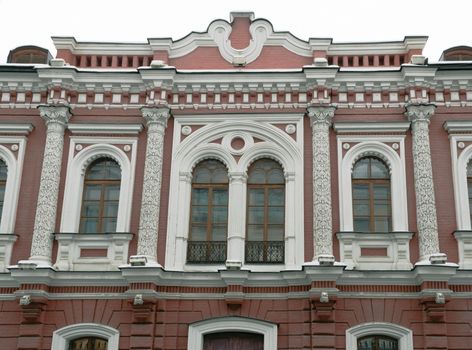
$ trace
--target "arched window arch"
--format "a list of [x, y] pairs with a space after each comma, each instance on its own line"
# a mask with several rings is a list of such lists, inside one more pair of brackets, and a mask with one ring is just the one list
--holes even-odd
[[226, 261], [228, 222], [228, 173], [225, 165], [220, 161], [213, 159], [207, 159], [196, 165], [193, 171], [189, 231], [189, 237], [187, 249], [187, 263], [222, 263]]
[[[101, 324], [91, 323], [81, 323], [67, 326], [59, 329], [53, 332], [52, 343], [51, 349], [54, 350], [78, 350], [76, 349], [84, 350], [118, 350], [119, 344], [119, 331], [113, 328]], [[84, 347], [77, 347], [81, 345]]]
[[1, 222], [3, 210], [5, 194], [8, 171], [8, 169], [6, 164], [1, 158], [0, 161], [0, 222]]
[[252, 163], [248, 170], [247, 189], [247, 206], [246, 239], [245, 259], [247, 263], [284, 263], [285, 211], [285, 178], [283, 170], [279, 163], [271, 159], [263, 158]]
[[346, 350], [413, 350], [413, 334], [411, 330], [397, 324], [381, 322], [371, 322], [358, 325], [346, 330]]
[[120, 194], [121, 178], [121, 172], [120, 167], [117, 162], [109, 158], [98, 158], [87, 167], [84, 178], [84, 183], [82, 201], [82, 205], [79, 233], [97, 233], [116, 232], [116, 226]]
[[388, 232], [392, 231], [391, 196], [391, 185], [389, 169], [387, 165], [380, 158], [373, 156], [366, 156], [357, 160], [353, 167], [352, 174], [352, 191], [353, 221], [354, 231], [361, 232]]

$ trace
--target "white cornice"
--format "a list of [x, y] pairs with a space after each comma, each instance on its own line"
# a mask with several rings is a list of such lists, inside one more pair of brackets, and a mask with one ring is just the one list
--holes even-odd
[[27, 135], [33, 130], [34, 126], [30, 123], [26, 124], [15, 123], [3, 124], [4, 123], [0, 124], [0, 134], [18, 134]]
[[351, 133], [355, 132], [356, 133], [360, 132], [365, 133], [383, 133], [402, 132], [406, 132], [410, 127], [410, 122], [337, 122], [333, 124], [334, 130], [339, 134]]
[[68, 128], [72, 134], [121, 134], [119, 135], [125, 134], [136, 135], [140, 133], [143, 129], [143, 124], [88, 124], [68, 123]]
[[443, 126], [444, 128], [449, 134], [460, 133], [468, 132], [468, 133], [472, 132], [472, 121], [470, 120], [456, 120], [454, 121], [446, 121]]

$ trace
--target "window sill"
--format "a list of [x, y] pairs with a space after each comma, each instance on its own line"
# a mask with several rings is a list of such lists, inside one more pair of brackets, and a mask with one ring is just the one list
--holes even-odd
[[341, 261], [347, 265], [347, 269], [368, 270], [412, 270], [412, 265], [410, 261], [409, 246], [409, 242], [413, 236], [413, 232], [393, 232], [371, 233], [349, 232], [339, 232], [336, 234], [340, 245], [340, 251]]
[[134, 235], [130, 233], [115, 233], [93, 234], [69, 233], [59, 233], [55, 235], [55, 239], [58, 243], [58, 250], [57, 259], [54, 267], [59, 270], [68, 271], [117, 271], [119, 266], [127, 263], [129, 243]]

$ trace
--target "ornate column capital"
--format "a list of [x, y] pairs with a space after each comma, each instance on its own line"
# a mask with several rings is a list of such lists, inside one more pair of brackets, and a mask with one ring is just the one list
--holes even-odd
[[416, 103], [410, 102], [405, 105], [406, 110], [405, 114], [410, 122], [414, 123], [420, 121], [426, 121], [428, 124], [436, 109], [436, 105], [431, 103]]
[[328, 125], [329, 127], [331, 124], [333, 116], [334, 118], [334, 113], [336, 109], [336, 107], [331, 105], [312, 105], [307, 108], [307, 114], [310, 119], [311, 123], [311, 126], [316, 123], [323, 123]]
[[47, 127], [51, 124], [59, 124], [63, 126], [67, 125], [68, 122], [72, 114], [69, 106], [61, 104], [59, 105], [47, 104], [49, 105], [39, 105], [38, 107], [41, 117], [45, 120]]
[[244, 184], [247, 182], [247, 174], [243, 172], [228, 172], [229, 180], [231, 183], [235, 183], [238, 182]]
[[149, 128], [153, 125], [163, 126], [164, 130], [167, 126], [167, 122], [170, 116], [170, 108], [166, 107], [143, 107], [139, 110], [141, 110], [142, 115], [146, 122], [146, 126]]

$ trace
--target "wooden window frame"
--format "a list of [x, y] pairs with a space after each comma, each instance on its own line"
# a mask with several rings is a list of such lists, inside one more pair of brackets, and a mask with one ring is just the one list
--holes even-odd
[[[364, 232], [368, 232], [372, 233], [379, 232], [392, 232], [392, 207], [391, 184], [391, 180], [390, 176], [387, 178], [371, 178], [372, 164], [371, 160], [374, 159], [382, 163], [386, 170], [388, 171], [388, 167], [383, 160], [377, 157], [367, 156], [368, 157], [363, 157], [357, 160], [353, 167], [353, 173], [351, 176], [353, 195], [352, 193], [353, 217], [353, 229], [357, 232], [355, 226], [356, 218], [360, 217], [367, 218], [367, 216], [356, 216], [354, 213], [357, 200], [354, 195], [354, 187], [357, 185], [367, 185], [369, 193], [369, 231], [361, 231]], [[374, 186], [377, 185], [386, 185], [388, 188], [388, 198], [383, 201], [388, 204], [389, 211], [388, 215], [375, 215], [375, 193]], [[368, 177], [364, 178], [354, 178], [353, 176], [355, 168], [360, 161], [365, 159], [369, 159], [368, 172]], [[379, 231], [375, 229], [375, 218], [388, 218], [388, 231]]]

